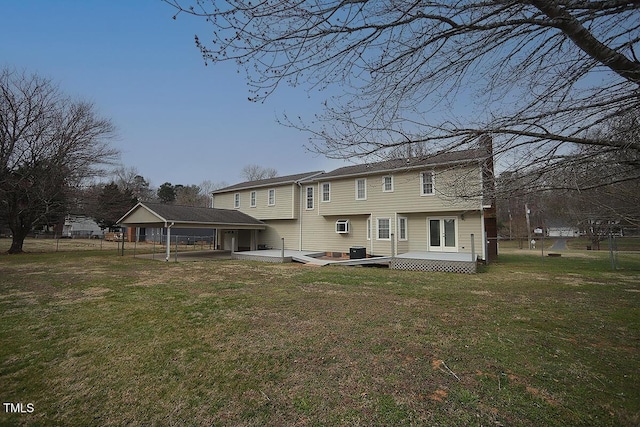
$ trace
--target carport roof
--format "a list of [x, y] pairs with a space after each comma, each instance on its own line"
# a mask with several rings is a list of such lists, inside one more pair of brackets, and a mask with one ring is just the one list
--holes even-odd
[[120, 219], [117, 223], [124, 226], [143, 227], [162, 227], [171, 226], [179, 228], [211, 228], [244, 229], [265, 229], [264, 223], [248, 215], [236, 210], [197, 207], [174, 205], [158, 203], [140, 202]]

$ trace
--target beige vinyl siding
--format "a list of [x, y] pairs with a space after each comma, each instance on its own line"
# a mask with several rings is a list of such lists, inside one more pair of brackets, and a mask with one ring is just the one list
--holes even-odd
[[[377, 211], [398, 212], [431, 212], [478, 209], [482, 203], [479, 196], [481, 189], [480, 170], [478, 166], [468, 166], [445, 170], [435, 170], [435, 195], [421, 195], [420, 176], [422, 170], [413, 170], [393, 174], [393, 192], [385, 192], [382, 185], [384, 176], [391, 176], [387, 173], [366, 176], [366, 200], [356, 200], [355, 191], [357, 177], [343, 178], [331, 181], [331, 201], [317, 205], [320, 215], [343, 215], [364, 214]], [[465, 200], [453, 195], [460, 192], [473, 196]]]
[[[238, 210], [260, 220], [279, 219], [296, 219], [298, 211], [297, 202], [298, 198], [296, 185], [287, 185], [285, 186], [279, 186], [249, 189], [225, 193], [215, 194], [214, 199], [214, 207], [222, 209], [234, 209], [234, 200], [235, 194], [240, 194], [240, 206]], [[269, 189], [275, 189], [275, 205], [269, 205]], [[250, 206], [251, 198], [251, 194], [254, 190], [256, 194], [256, 203], [255, 207]]]
[[474, 239], [475, 253], [479, 256], [483, 257], [483, 240], [484, 238], [482, 234], [482, 218], [480, 212], [473, 212], [471, 213], [466, 213], [463, 221], [459, 216], [458, 221], [459, 243], [459, 252], [471, 253], [471, 234], [474, 234]]
[[295, 250], [299, 250], [299, 222], [295, 220], [265, 220], [266, 229], [258, 232], [258, 244], [262, 245], [266, 245], [271, 248], [280, 249], [282, 246], [282, 238], [285, 237], [285, 249]]
[[[408, 243], [407, 251], [427, 251], [428, 247], [428, 218], [447, 217], [452, 217], [456, 218], [458, 231], [457, 240], [457, 246], [458, 252], [465, 253], [471, 253], [471, 239], [470, 235], [474, 233], [475, 250], [478, 255], [482, 256], [482, 231], [481, 216], [479, 212], [470, 212], [464, 214], [464, 220], [459, 212], [439, 212], [429, 214], [425, 213], [401, 215], [408, 217], [409, 241], [400, 243]], [[399, 249], [398, 253], [402, 253]]]
[[[369, 215], [361, 215], [355, 216], [351, 215], [331, 216], [330, 217], [317, 215], [317, 213], [303, 215], [303, 230], [302, 249], [348, 253], [350, 248], [354, 246], [362, 246], [369, 247], [366, 237], [366, 222]], [[335, 233], [335, 227], [336, 221], [339, 220], [349, 220], [349, 233], [345, 234]]]

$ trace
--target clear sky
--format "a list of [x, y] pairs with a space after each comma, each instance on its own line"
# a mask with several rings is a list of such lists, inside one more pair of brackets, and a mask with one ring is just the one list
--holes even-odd
[[187, 185], [198, 184], [204, 180], [232, 183], [241, 181], [240, 170], [244, 165], [253, 164], [274, 168], [282, 175], [315, 170], [329, 170], [344, 165], [309, 152], [304, 148], [308, 134], [276, 124], [276, 117], [285, 113], [311, 118], [320, 108], [324, 94], [308, 94], [305, 90], [282, 87], [266, 103], [259, 104], [248, 102], [249, 92], [243, 71], [239, 72], [232, 63], [205, 66], [193, 38], [197, 32], [201, 37], [210, 32], [203, 21], [183, 15], [173, 21], [174, 9], [158, 0], [0, 0], [2, 19], [0, 27], [0, 67], [6, 66], [37, 73], [56, 82], [64, 94], [93, 102], [101, 115], [112, 120], [119, 133], [113, 145], [122, 152], [122, 165], [135, 168], [156, 187], [165, 182]]

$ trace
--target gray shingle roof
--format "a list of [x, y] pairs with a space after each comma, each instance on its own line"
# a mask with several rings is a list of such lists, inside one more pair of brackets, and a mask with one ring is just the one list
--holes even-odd
[[372, 163], [367, 163], [342, 167], [315, 177], [306, 182], [316, 181], [347, 176], [365, 175], [383, 172], [388, 172], [431, 167], [442, 165], [461, 163], [484, 160], [487, 156], [487, 152], [482, 149], [472, 149], [468, 150], [453, 151], [427, 156], [395, 159]]
[[150, 203], [146, 202], [141, 204], [166, 220], [172, 222], [190, 222], [197, 223], [228, 224], [262, 225], [262, 222], [248, 215], [236, 210], [184, 206], [159, 203]]
[[213, 191], [212, 193], [214, 194], [251, 188], [263, 187], [280, 185], [293, 184], [300, 181], [312, 178], [313, 176], [321, 174], [323, 171], [311, 171], [313, 172], [308, 172], [284, 176], [267, 179], [251, 181], [246, 181]]

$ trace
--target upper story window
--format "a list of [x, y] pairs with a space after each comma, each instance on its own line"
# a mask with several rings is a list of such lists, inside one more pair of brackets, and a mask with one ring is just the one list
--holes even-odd
[[268, 206], [274, 206], [276, 202], [275, 201], [275, 189], [269, 189], [268, 192]]
[[235, 193], [234, 196], [234, 208], [239, 208], [240, 206], [240, 195], [239, 193]]
[[322, 199], [321, 197], [322, 202], [330, 202], [330, 183], [324, 183], [321, 185], [322, 193]]
[[307, 187], [306, 188], [306, 210], [310, 210], [314, 209], [314, 188], [311, 186]]
[[365, 200], [367, 199], [366, 188], [366, 178], [358, 178], [360, 179], [356, 179], [356, 200]]
[[257, 201], [256, 202], [257, 196], [256, 191], [251, 191], [250, 196], [250, 207], [256, 207]]
[[393, 177], [391, 176], [385, 176], [384, 175], [382, 185], [383, 183], [383, 192], [392, 192], [394, 191], [393, 186]]
[[421, 195], [433, 195], [435, 186], [434, 183], [434, 172], [422, 172], [420, 176], [421, 186]]

